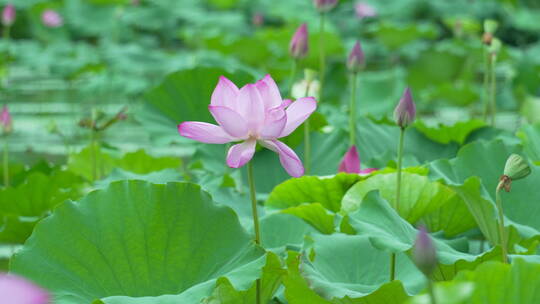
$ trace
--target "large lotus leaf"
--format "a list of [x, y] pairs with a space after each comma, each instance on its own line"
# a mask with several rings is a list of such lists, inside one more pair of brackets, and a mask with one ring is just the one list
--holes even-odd
[[[359, 74], [357, 82], [356, 106], [358, 117], [362, 114], [367, 115], [385, 116], [389, 113], [393, 111], [397, 101], [401, 97], [403, 88], [405, 85], [405, 73], [403, 69], [390, 69], [392, 70], [374, 71], [364, 71]], [[347, 97], [350, 96], [348, 91]]]
[[[540, 271], [540, 264], [527, 261], [521, 258], [517, 258], [511, 265], [494, 262], [488, 262], [479, 266], [473, 271], [465, 271], [460, 273], [451, 282], [440, 282], [435, 284], [435, 293], [438, 299], [445, 299], [444, 303], [453, 304], [480, 304], [484, 303], [495, 304], [520, 303], [521, 304], [534, 304], [540, 302], [540, 280], [538, 274]], [[430, 303], [427, 295], [423, 294], [412, 298], [408, 303], [413, 304]], [[447, 297], [444, 295], [452, 295]]]
[[524, 147], [524, 150], [531, 159], [532, 161], [536, 162], [540, 162], [540, 125], [523, 125], [517, 133], [517, 135], [521, 140]]
[[395, 50], [413, 41], [424, 38], [433, 39], [437, 37], [437, 29], [433, 25], [427, 24], [395, 24], [386, 22], [378, 25], [375, 31], [376, 37], [385, 45], [390, 49]]
[[27, 238], [31, 235], [34, 227], [38, 220], [35, 218], [26, 218], [14, 216], [0, 216], [0, 244], [6, 243], [9, 244], [21, 244], [25, 242]]
[[451, 142], [455, 142], [459, 144], [463, 144], [467, 138], [473, 131], [477, 130], [486, 126], [485, 122], [481, 120], [477, 120], [461, 121], [456, 123], [450, 126], [448, 125], [439, 124], [436, 126], [431, 126], [427, 125], [424, 121], [418, 120], [414, 123], [414, 127], [419, 131], [425, 135], [432, 140], [443, 144], [447, 144]]
[[284, 278], [285, 296], [289, 303], [308, 304], [312, 303], [316, 304], [375, 303], [400, 303], [409, 296], [401, 280], [407, 280], [410, 288], [417, 292], [424, 282], [421, 274], [414, 266], [405, 255], [401, 255], [398, 264], [403, 271], [398, 273], [398, 281], [388, 282], [390, 258], [388, 254], [383, 254], [378, 250], [372, 247], [368, 239], [362, 236], [350, 236], [339, 234], [328, 236], [319, 235], [314, 237], [314, 260], [310, 261], [305, 254], [289, 252], [288, 263], [288, 275]]
[[5, 188], [0, 191], [0, 215], [33, 216], [42, 216], [60, 203], [68, 199], [76, 199], [80, 197], [82, 190], [82, 179], [70, 172], [66, 171], [55, 171], [49, 176], [39, 172], [30, 174], [25, 181], [14, 188]]
[[261, 243], [263, 247], [268, 248], [277, 249], [281, 247], [291, 247], [300, 248], [304, 241], [305, 236], [317, 232], [314, 228], [295, 216], [289, 214], [277, 213], [272, 213], [260, 219], [261, 239]]
[[397, 173], [381, 174], [377, 174], [365, 180], [359, 182], [349, 189], [343, 198], [342, 203], [342, 210], [347, 213], [357, 210], [366, 194], [373, 190], [379, 190], [383, 198], [390, 202], [391, 206], [398, 211], [401, 217], [413, 224], [421, 222], [427, 225], [428, 229], [433, 232], [443, 230], [447, 236], [453, 236], [475, 227], [475, 222], [464, 201], [450, 188], [440, 183], [431, 181], [425, 176], [403, 172], [402, 177], [400, 207], [396, 208]]
[[267, 207], [282, 209], [298, 206], [304, 203], [319, 203], [327, 209], [333, 212], [338, 212], [341, 207], [341, 200], [350, 187], [363, 178], [356, 174], [340, 173], [336, 175], [327, 177], [307, 176], [288, 180], [274, 188], [265, 203]]
[[78, 202], [68, 202], [57, 207], [53, 215], [40, 222], [25, 245], [12, 259], [11, 270], [35, 281], [53, 292], [57, 303], [80, 303], [111, 296], [140, 297], [134, 301], [145, 303], [145, 297], [182, 294], [194, 302], [210, 294], [217, 278], [227, 277], [236, 289], [247, 290], [259, 274], [264, 263], [263, 250], [254, 244], [250, 236], [242, 229], [234, 212], [229, 207], [219, 207], [214, 204], [208, 194], [201, 191], [199, 186], [188, 183], [171, 183], [164, 185], [156, 185], [140, 181], [113, 182], [107, 189], [92, 192]]
[[[403, 219], [392, 209], [387, 201], [381, 197], [377, 191], [371, 191], [365, 197], [358, 210], [349, 214], [343, 225], [348, 225], [359, 234], [369, 237], [374, 247], [384, 251], [397, 252], [409, 252], [413, 245], [418, 232], [416, 229]], [[493, 259], [499, 257], [499, 250], [495, 249], [480, 255], [473, 255], [457, 251], [445, 242], [439, 239], [434, 238], [435, 245], [437, 249], [439, 261], [438, 266], [434, 274], [435, 279], [440, 280], [446, 280], [451, 278], [460, 270], [473, 268], [485, 260]]]
[[[97, 145], [89, 145], [79, 152], [69, 156], [68, 163], [69, 170], [89, 180], [98, 180], [110, 174], [114, 168], [118, 168], [138, 174], [145, 174], [170, 168], [175, 169], [180, 169], [182, 163], [180, 158], [172, 157], [154, 157], [141, 150], [133, 152], [127, 153], [121, 157], [106, 152]], [[96, 167], [94, 172], [94, 162]]]
[[172, 169], [166, 169], [159, 171], [152, 172], [147, 174], [139, 174], [124, 170], [120, 169], [113, 169], [110, 175], [103, 179], [95, 183], [96, 188], [106, 188], [110, 184], [117, 181], [126, 180], [140, 180], [145, 181], [156, 184], [165, 184], [169, 182], [179, 181], [183, 181], [183, 176], [179, 171]]

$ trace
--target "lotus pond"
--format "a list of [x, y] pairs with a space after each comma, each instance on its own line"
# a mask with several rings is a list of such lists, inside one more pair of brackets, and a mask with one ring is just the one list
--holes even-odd
[[434, 303], [540, 304], [540, 3], [532, 0], [0, 0], [2, 32], [0, 43], [0, 159], [0, 304], [194, 304], [367, 304]]

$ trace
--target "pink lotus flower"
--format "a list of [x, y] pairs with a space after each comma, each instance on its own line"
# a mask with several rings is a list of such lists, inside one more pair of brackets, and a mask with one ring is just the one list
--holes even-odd
[[379, 169], [371, 168], [361, 170], [361, 164], [358, 152], [355, 146], [352, 146], [346, 153], [343, 158], [339, 166], [338, 170], [339, 172], [352, 173], [363, 175], [367, 175]]
[[10, 133], [12, 130], [12, 119], [7, 106], [5, 104], [0, 113], [0, 125], [2, 128], [4, 133]]
[[218, 144], [241, 141], [243, 142], [234, 145], [229, 149], [226, 162], [230, 168], [238, 168], [243, 166], [252, 159], [257, 143], [279, 154], [280, 162], [290, 176], [299, 177], [304, 174], [304, 168], [301, 161], [292, 149], [277, 139], [289, 135], [311, 115], [316, 109], [316, 100], [311, 97], [300, 98], [294, 102], [290, 100], [282, 100], [278, 87], [269, 74], [254, 84], [248, 84], [240, 89], [233, 83], [222, 75], [212, 95], [209, 110], [219, 125], [202, 122], [183, 122], [177, 127], [180, 135], [200, 142]]
[[415, 118], [416, 114], [416, 109], [414, 101], [413, 101], [410, 88], [406, 88], [398, 104], [395, 109], [394, 113], [394, 117], [396, 124], [402, 128], [405, 128], [413, 122]]
[[42, 21], [44, 25], [51, 28], [55, 28], [59, 27], [63, 25], [63, 19], [61, 15], [57, 12], [53, 10], [49, 9], [43, 12], [41, 18], [42, 16]]
[[429, 277], [437, 266], [437, 255], [435, 246], [433, 241], [429, 235], [426, 228], [424, 226], [420, 226], [413, 249], [413, 261], [418, 268], [420, 270], [427, 276]]
[[263, 25], [265, 20], [264, 15], [261, 13], [254, 13], [252, 17], [252, 24], [257, 27], [259, 27]]
[[4, 274], [0, 273], [0, 304], [44, 304], [51, 303], [48, 293], [44, 290], [23, 278], [10, 274]]
[[289, 46], [289, 51], [292, 57], [296, 59], [300, 59], [305, 57], [307, 55], [309, 47], [308, 44], [308, 33], [307, 24], [303, 23], [297, 30], [291, 39]]
[[375, 8], [369, 4], [364, 2], [360, 2], [355, 5], [355, 10], [356, 16], [360, 19], [362, 19], [368, 17], [373, 17], [377, 16], [377, 13]]
[[7, 27], [11, 26], [15, 21], [16, 15], [16, 11], [15, 7], [11, 4], [9, 4], [5, 6], [2, 13], [2, 24]]

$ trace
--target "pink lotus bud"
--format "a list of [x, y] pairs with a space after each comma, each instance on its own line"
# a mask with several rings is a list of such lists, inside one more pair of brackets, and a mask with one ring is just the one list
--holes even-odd
[[361, 170], [361, 164], [358, 152], [355, 146], [352, 146], [346, 153], [343, 158], [339, 166], [338, 171], [341, 172], [358, 174], [362, 175], [366, 175], [378, 170], [374, 168], [370, 168]]
[[51, 300], [48, 293], [46, 291], [21, 277], [10, 274], [4, 274], [0, 273], [0, 303], [4, 304], [49, 304]]
[[401, 127], [402, 129], [405, 128], [413, 122], [415, 118], [416, 113], [416, 109], [411, 93], [410, 88], [406, 88], [406, 89], [398, 104], [395, 109], [394, 114], [394, 119], [397, 125]]
[[414, 246], [413, 251], [413, 261], [419, 270], [421, 271], [428, 277], [430, 276], [437, 265], [437, 258], [436, 249], [433, 242], [424, 226], [421, 226], [418, 233]]
[[0, 114], [0, 126], [2, 127], [4, 134], [11, 133], [12, 129], [12, 118], [10, 114], [7, 106], [4, 106]]
[[357, 41], [354, 46], [349, 55], [347, 63], [347, 67], [351, 72], [355, 73], [359, 71], [364, 67], [365, 63], [365, 58], [364, 53], [361, 47], [361, 44]]
[[259, 27], [263, 25], [264, 23], [264, 15], [260, 13], [254, 13], [252, 17], [252, 24], [257, 27]]
[[296, 59], [300, 59], [306, 56], [308, 52], [308, 31], [306, 23], [303, 23], [297, 30], [293, 36], [290, 42], [289, 49], [291, 56]]
[[131, 0], [131, 5], [134, 6], [139, 6], [140, 4], [140, 0]]
[[361, 19], [369, 17], [373, 17], [377, 16], [377, 13], [375, 8], [369, 4], [364, 2], [360, 2], [355, 5], [355, 10], [356, 16], [360, 19]]
[[42, 21], [44, 25], [48, 27], [53, 28], [61, 27], [63, 24], [63, 19], [58, 12], [54, 11], [55, 10], [47, 9], [49, 10], [45, 10], [42, 14]]
[[9, 4], [5, 6], [2, 13], [2, 24], [7, 27], [11, 26], [15, 21], [16, 15], [16, 11], [15, 7], [11, 4]]
[[313, 2], [317, 10], [322, 13], [327, 12], [334, 8], [337, 5], [338, 1], [339, 0], [313, 0]]

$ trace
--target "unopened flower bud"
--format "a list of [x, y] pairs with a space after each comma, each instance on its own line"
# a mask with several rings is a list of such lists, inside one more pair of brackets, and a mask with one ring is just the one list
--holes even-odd
[[355, 5], [355, 11], [357, 18], [361, 19], [369, 17], [373, 17], [377, 16], [377, 12], [375, 8], [369, 4], [364, 2], [360, 2]]
[[394, 114], [394, 119], [397, 125], [404, 129], [414, 121], [416, 114], [416, 109], [415, 104], [412, 98], [410, 88], [406, 88], [403, 95], [395, 109]]
[[338, 0], [313, 0], [313, 2], [317, 10], [322, 13], [327, 12], [334, 8], [337, 4]]
[[413, 249], [412, 258], [413, 256], [413, 261], [417, 267], [426, 277], [430, 277], [436, 267], [438, 262], [437, 259], [436, 249], [433, 241], [427, 232], [425, 227], [421, 226], [418, 233]]
[[257, 27], [259, 27], [263, 25], [264, 23], [264, 15], [260, 13], [254, 13], [252, 17], [252, 24]]
[[349, 55], [347, 63], [347, 67], [351, 72], [355, 73], [359, 71], [364, 67], [365, 63], [365, 58], [364, 53], [359, 42], [357, 41], [354, 46]]
[[293, 58], [298, 59], [304, 58], [308, 52], [308, 31], [306, 23], [303, 23], [297, 30], [290, 41], [289, 50], [290, 53]]
[[0, 125], [4, 134], [7, 134], [11, 133], [13, 129], [12, 118], [9, 111], [7, 106], [5, 104], [0, 114]]
[[8, 27], [12, 25], [15, 21], [16, 15], [16, 11], [15, 7], [11, 4], [9, 4], [5, 6], [2, 13], [2, 22], [3, 26]]

